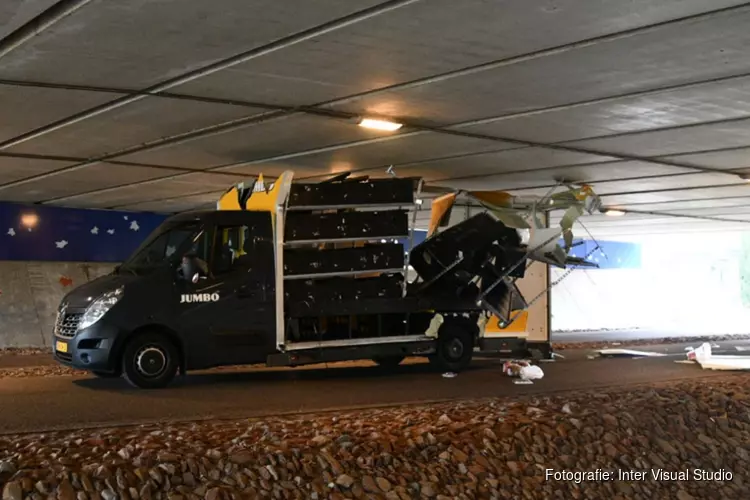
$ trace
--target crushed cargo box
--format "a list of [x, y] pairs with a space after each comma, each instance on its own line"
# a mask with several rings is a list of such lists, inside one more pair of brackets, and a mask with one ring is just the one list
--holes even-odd
[[[411, 253], [410, 263], [425, 282], [433, 282], [440, 278], [447, 282], [463, 281], [467, 275], [474, 276], [487, 273], [498, 275], [516, 263], [523, 260], [525, 252], [517, 231], [506, 226], [486, 213], [481, 213], [426, 240], [414, 248]], [[525, 265], [519, 265], [509, 276], [523, 277]]]

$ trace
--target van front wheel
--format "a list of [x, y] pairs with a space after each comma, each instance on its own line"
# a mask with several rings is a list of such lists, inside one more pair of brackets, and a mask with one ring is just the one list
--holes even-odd
[[133, 338], [127, 345], [123, 354], [122, 367], [125, 378], [130, 384], [138, 388], [149, 389], [163, 388], [173, 380], [177, 372], [179, 364], [179, 354], [177, 349], [171, 341], [164, 335], [157, 333], [146, 333]]

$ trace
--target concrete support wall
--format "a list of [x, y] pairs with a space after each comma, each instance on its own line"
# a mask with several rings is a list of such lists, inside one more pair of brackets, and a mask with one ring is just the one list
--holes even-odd
[[115, 264], [105, 263], [44, 262], [0, 261], [0, 348], [13, 347], [49, 347], [57, 308], [63, 296], [74, 287], [108, 273], [114, 268]]

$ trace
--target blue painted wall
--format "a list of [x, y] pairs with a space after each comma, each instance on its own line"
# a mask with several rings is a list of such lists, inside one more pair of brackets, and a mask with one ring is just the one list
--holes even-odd
[[5, 203], [0, 203], [0, 260], [99, 262], [121, 262], [165, 219], [164, 215], [115, 211], [74, 209], [48, 206], [30, 206]]
[[[593, 252], [588, 256], [587, 260], [598, 264], [600, 269], [636, 269], [641, 268], [642, 262], [641, 245], [637, 243], [610, 241], [598, 241], [584, 240], [584, 243], [573, 248], [571, 252], [572, 256], [583, 258], [587, 256], [589, 252]], [[600, 248], [596, 250], [597, 242]], [[588, 269], [597, 269], [595, 268], [585, 268]]]
[[[150, 232], [154, 230], [166, 217], [158, 214], [115, 211], [75, 209], [46, 206], [30, 206], [6, 203], [0, 203], [0, 260], [35, 261], [102, 262], [120, 262], [127, 258]], [[640, 244], [609, 241], [599, 241], [601, 248], [589, 256], [589, 260], [598, 263], [601, 269], [624, 268], [641, 268], [641, 249]], [[586, 241], [573, 249], [573, 255], [583, 257], [595, 248], [596, 242]], [[426, 231], [414, 231], [414, 245], [421, 243], [426, 238]], [[408, 247], [408, 239], [399, 241]]]

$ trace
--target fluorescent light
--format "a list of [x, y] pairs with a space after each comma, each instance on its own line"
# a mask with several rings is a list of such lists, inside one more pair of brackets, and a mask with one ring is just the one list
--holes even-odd
[[620, 210], [618, 210], [608, 209], [604, 211], [605, 215], [610, 216], [621, 216], [625, 215], [625, 212]]
[[394, 131], [399, 129], [403, 126], [402, 124], [385, 120], [372, 119], [368, 118], [364, 118], [359, 121], [359, 126], [372, 129], [387, 131]]

